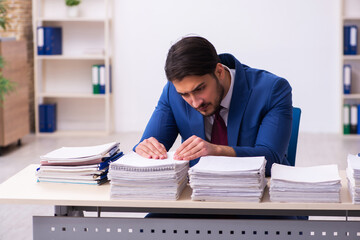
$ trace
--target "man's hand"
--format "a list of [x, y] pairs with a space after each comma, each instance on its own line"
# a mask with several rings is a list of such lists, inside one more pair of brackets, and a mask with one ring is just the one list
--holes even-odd
[[140, 143], [138, 145], [135, 149], [135, 152], [142, 156], [147, 158], [160, 159], [166, 159], [167, 157], [167, 151], [163, 144], [161, 144], [158, 140], [153, 137], [151, 137], [149, 138], [144, 140]]
[[181, 145], [176, 151], [174, 155], [174, 159], [181, 160], [187, 160], [187, 161], [199, 158], [199, 157], [211, 155], [218, 156], [236, 156], [236, 154], [233, 148], [228, 146], [218, 145], [212, 144], [194, 135], [193, 135], [181, 144]]

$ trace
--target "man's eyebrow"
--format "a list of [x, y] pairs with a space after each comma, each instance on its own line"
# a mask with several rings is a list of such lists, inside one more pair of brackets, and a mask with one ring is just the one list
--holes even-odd
[[200, 88], [205, 85], [205, 82], [203, 82], [198, 85], [192, 90], [188, 92], [183, 92], [185, 93], [177, 92], [181, 95], [185, 95], [196, 91]]

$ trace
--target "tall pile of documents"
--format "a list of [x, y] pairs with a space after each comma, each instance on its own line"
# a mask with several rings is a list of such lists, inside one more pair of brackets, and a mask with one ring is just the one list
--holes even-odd
[[119, 148], [119, 143], [113, 142], [107, 144], [85, 147], [64, 147], [60, 148], [41, 156], [40, 166], [37, 170], [36, 174], [39, 182], [51, 182], [70, 183], [87, 184], [98, 185], [107, 181], [108, 168], [110, 163], [120, 158], [123, 154]]
[[346, 171], [347, 178], [348, 182], [348, 187], [352, 200], [353, 204], [359, 204], [360, 202], [360, 157], [358, 156], [349, 154], [347, 160], [348, 165]]
[[339, 174], [337, 165], [327, 165], [308, 167], [295, 167], [277, 164], [273, 164], [271, 170], [270, 190], [269, 191], [271, 201], [282, 202], [303, 202], [326, 203], [335, 203], [340, 202], [340, 198], [341, 180]]
[[263, 195], [264, 189], [266, 187], [265, 170], [266, 161], [264, 157], [229, 157], [208, 156], [204, 157], [201, 157], [198, 163], [189, 170], [190, 184], [192, 190], [191, 200], [210, 201], [240, 201], [259, 202]]
[[189, 167], [188, 161], [179, 161], [173, 159], [173, 152], [168, 153], [168, 159], [149, 159], [142, 157], [134, 152], [124, 155], [121, 160], [110, 164], [109, 176], [111, 188], [110, 193], [110, 197], [114, 199], [131, 199], [174, 200], [178, 199], [181, 193], [187, 184], [187, 174]]

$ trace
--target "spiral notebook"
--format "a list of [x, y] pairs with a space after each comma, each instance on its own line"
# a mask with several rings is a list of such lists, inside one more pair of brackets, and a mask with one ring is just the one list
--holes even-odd
[[189, 167], [189, 161], [184, 161], [174, 160], [173, 157], [174, 153], [170, 152], [167, 159], [147, 159], [133, 152], [127, 154], [119, 161], [111, 163], [109, 172], [109, 176], [111, 188], [110, 193], [111, 198], [116, 199], [144, 199], [167, 200], [177, 200], [187, 183], [187, 174]]
[[134, 152], [129, 153], [124, 155], [120, 161], [112, 163], [110, 169], [115, 170], [132, 171], [147, 172], [173, 170], [177, 171], [188, 165], [187, 161], [173, 160], [174, 152], [167, 152], [168, 159], [151, 159], [145, 158], [139, 155]]

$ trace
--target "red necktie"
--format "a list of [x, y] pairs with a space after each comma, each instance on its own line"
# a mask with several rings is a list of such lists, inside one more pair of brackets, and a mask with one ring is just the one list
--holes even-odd
[[214, 123], [213, 124], [211, 136], [211, 143], [219, 145], [228, 145], [227, 132], [227, 128], [223, 119], [220, 115], [220, 112], [221, 106], [215, 113]]

